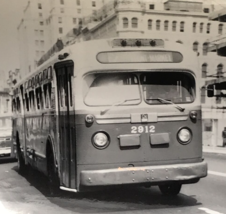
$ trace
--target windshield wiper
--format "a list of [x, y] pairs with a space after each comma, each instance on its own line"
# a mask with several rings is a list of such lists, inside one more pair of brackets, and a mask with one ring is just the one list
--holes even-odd
[[161, 98], [151, 98], [149, 99], [145, 99], [148, 100], [156, 100], [162, 103], [169, 104], [175, 105], [173, 106], [178, 109], [178, 110], [182, 112], [186, 109], [184, 108], [183, 108], [171, 101]]
[[135, 99], [127, 99], [120, 101], [118, 101], [114, 103], [109, 107], [103, 110], [101, 110], [100, 114], [101, 112], [101, 115], [105, 114], [105, 113], [113, 108], [113, 107], [121, 105], [129, 101], [141, 100], [139, 99], [141, 98], [137, 98]]

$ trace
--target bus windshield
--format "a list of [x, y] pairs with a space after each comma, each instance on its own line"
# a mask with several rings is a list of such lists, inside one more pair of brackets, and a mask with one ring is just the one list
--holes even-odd
[[[87, 87], [87, 92], [84, 101], [86, 105], [93, 106], [135, 105], [138, 105], [141, 101], [142, 97], [148, 105], [157, 104], [162, 105], [172, 103], [178, 104], [183, 103], [190, 103], [194, 101], [195, 91], [195, 82], [194, 77], [190, 74], [186, 72], [175, 72], [154, 72], [132, 73], [111, 73], [93, 74], [89, 75], [85, 78], [85, 82]], [[161, 100], [165, 100], [164, 102]]]
[[89, 88], [88, 92], [85, 98], [85, 103], [88, 105], [92, 106], [127, 105], [135, 105], [140, 103], [141, 101], [140, 89], [139, 88], [138, 80], [137, 76], [133, 74], [112, 73], [108, 73], [106, 74], [100, 74], [96, 76], [98, 77], [93, 77], [94, 79], [92, 83]]

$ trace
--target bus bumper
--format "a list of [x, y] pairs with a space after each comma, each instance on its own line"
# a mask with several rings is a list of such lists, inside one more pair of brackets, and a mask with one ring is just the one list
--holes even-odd
[[171, 182], [190, 183], [194, 183], [194, 179], [198, 181], [198, 179], [207, 176], [207, 163], [204, 161], [199, 163], [179, 164], [168, 165], [154, 166], [132, 167], [124, 168], [118, 168], [103, 170], [87, 170], [81, 171], [80, 178], [80, 184], [86, 186], [99, 186], [127, 184], [151, 183], [156, 184], [166, 182]]

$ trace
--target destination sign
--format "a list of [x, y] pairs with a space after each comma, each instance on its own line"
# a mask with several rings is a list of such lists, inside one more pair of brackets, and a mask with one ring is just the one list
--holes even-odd
[[166, 51], [115, 51], [113, 52], [102, 52], [97, 55], [97, 60], [101, 63], [177, 63], [182, 62], [183, 58], [182, 54], [178, 52]]

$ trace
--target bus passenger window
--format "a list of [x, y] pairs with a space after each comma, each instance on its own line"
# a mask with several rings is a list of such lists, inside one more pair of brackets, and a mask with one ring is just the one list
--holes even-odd
[[35, 102], [34, 95], [34, 91], [33, 90], [29, 92], [30, 108], [33, 112], [35, 109]]
[[52, 85], [51, 83], [48, 83], [44, 85], [44, 92], [45, 106], [46, 108], [50, 108], [50, 97], [51, 93]]
[[25, 105], [26, 111], [29, 111], [29, 98], [27, 92], [25, 95]]
[[21, 113], [21, 106], [19, 97], [17, 97], [16, 102], [16, 109], [18, 113]]
[[37, 109], [43, 109], [43, 102], [42, 95], [42, 91], [41, 87], [37, 88], [36, 89], [36, 99]]

